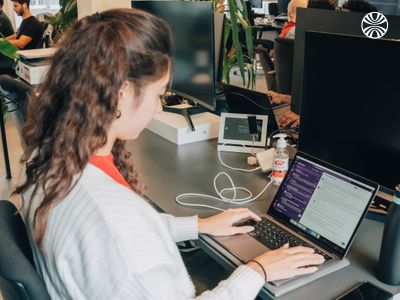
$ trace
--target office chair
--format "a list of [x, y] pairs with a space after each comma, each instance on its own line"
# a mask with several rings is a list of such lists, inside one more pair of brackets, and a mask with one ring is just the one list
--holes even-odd
[[37, 273], [33, 265], [33, 259], [28, 237], [24, 223], [16, 208], [11, 202], [4, 200], [0, 200], [0, 289], [4, 300], [51, 300], [43, 282]]
[[275, 58], [274, 65], [275, 63], [276, 79], [276, 91], [279, 93], [291, 95], [291, 91], [293, 67], [294, 47], [294, 39], [280, 38], [279, 37], [275, 39], [275, 46], [274, 50]]
[[[21, 134], [24, 122], [25, 116], [25, 107], [27, 98], [32, 89], [31, 86], [21, 81], [22, 80], [15, 79], [8, 75], [0, 75], [0, 131], [2, 140], [3, 152], [5, 164], [6, 174], [6, 178], [9, 179], [12, 177], [9, 159], [8, 150], [7, 140], [5, 128], [5, 122], [4, 117], [5, 113], [13, 113], [16, 127], [17, 127], [17, 131]], [[22, 138], [21, 139], [23, 148], [26, 146]]]
[[41, 33], [40, 34], [40, 38], [36, 43], [32, 49], [37, 49], [44, 48], [46, 47], [45, 42], [45, 34], [47, 27], [48, 29], [49, 24], [44, 22], [40, 22]]

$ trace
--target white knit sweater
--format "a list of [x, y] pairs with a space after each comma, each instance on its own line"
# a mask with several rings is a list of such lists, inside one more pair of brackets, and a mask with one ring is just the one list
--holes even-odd
[[[52, 299], [91, 299], [95, 300], [138, 299], [165, 299], [172, 300], [195, 298], [195, 290], [175, 243], [179, 241], [198, 238], [197, 216], [192, 217], [178, 218], [156, 212], [153, 207], [131, 190], [119, 184], [95, 166], [88, 164], [81, 177], [66, 198], [60, 203], [50, 210], [46, 232], [43, 242], [43, 251], [31, 240], [36, 267], [43, 278]], [[221, 282], [215, 289], [203, 293], [196, 299], [254, 299], [263, 284], [262, 278], [253, 269], [241, 265], [227, 280]], [[28, 229], [32, 228], [32, 213], [27, 214], [32, 188], [23, 195], [25, 202], [25, 215]], [[38, 193], [32, 201], [31, 212], [35, 209], [42, 197]]]

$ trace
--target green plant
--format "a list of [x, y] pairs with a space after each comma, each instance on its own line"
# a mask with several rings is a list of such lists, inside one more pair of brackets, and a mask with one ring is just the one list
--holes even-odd
[[60, 4], [61, 8], [59, 12], [54, 15], [56, 16], [49, 17], [45, 17], [45, 22], [49, 23], [53, 28], [53, 40], [56, 41], [68, 27], [70, 24], [76, 20], [78, 15], [77, 8], [77, 0], [60, 0]]
[[[221, 11], [221, 6], [222, 6], [225, 13], [229, 13], [230, 18], [225, 18], [224, 27], [224, 36], [223, 47], [224, 51], [223, 60], [222, 81], [229, 84], [230, 80], [230, 74], [233, 67], [238, 67], [243, 81], [243, 85], [246, 85], [247, 87], [255, 85], [254, 56], [252, 28], [250, 24], [247, 9], [244, 0], [240, 0], [240, 5], [238, 5], [239, 0], [227, 0], [227, 5], [222, 5], [220, 5], [218, 0], [214, 0], [215, 11]], [[240, 41], [241, 31], [244, 32], [246, 55], [243, 50], [243, 41]], [[232, 42], [232, 46], [228, 48], [228, 39], [230, 35]], [[246, 84], [246, 72], [248, 75], [248, 80]]]

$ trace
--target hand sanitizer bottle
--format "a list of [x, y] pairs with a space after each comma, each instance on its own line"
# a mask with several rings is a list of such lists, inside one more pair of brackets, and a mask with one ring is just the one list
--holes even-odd
[[277, 142], [277, 146], [276, 150], [274, 154], [273, 163], [272, 176], [272, 180], [275, 185], [280, 185], [288, 170], [289, 162], [289, 156], [288, 152], [286, 148], [287, 145], [286, 140], [286, 134], [278, 134], [273, 137], [275, 138], [279, 138]]
[[385, 224], [381, 247], [377, 269], [377, 278], [383, 282], [392, 285], [400, 285], [400, 184], [396, 186], [394, 199], [390, 206], [389, 211], [385, 219]]

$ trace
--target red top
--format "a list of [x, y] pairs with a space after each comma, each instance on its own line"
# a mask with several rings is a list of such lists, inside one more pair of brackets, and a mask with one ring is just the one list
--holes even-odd
[[288, 32], [294, 27], [295, 27], [295, 23], [293, 22], [289, 22], [284, 25], [280, 34], [279, 37], [284, 38], [285, 38]]
[[104, 156], [93, 155], [89, 162], [100, 169], [112, 178], [117, 182], [131, 189], [131, 187], [125, 179], [121, 174], [114, 163], [112, 154], [108, 154], [110, 155]]

